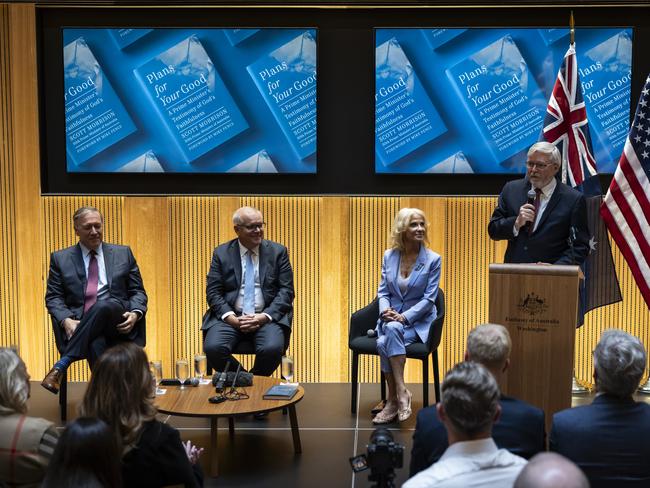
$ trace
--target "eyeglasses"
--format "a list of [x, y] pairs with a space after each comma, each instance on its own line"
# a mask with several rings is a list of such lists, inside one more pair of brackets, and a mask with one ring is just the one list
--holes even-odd
[[261, 223], [246, 224], [248, 225], [241, 224], [237, 227], [241, 227], [246, 229], [247, 231], [264, 230], [266, 224], [267, 223], [263, 222]]
[[543, 170], [550, 166], [551, 166], [552, 163], [543, 163], [531, 161], [527, 161], [526, 164], [528, 168], [532, 169], [536, 168], [540, 170]]

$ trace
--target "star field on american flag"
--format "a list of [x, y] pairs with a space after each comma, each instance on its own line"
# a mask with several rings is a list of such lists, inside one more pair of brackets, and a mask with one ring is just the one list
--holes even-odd
[[650, 122], [647, 111], [648, 99], [650, 99], [650, 75], [645, 82], [630, 130], [617, 168], [600, 210], [601, 215], [609, 231], [625, 258], [646, 303], [650, 308], [650, 181], [648, 177], [650, 172]]

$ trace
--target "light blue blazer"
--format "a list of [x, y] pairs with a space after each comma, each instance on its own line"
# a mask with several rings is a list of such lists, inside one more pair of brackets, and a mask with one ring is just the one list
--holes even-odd
[[[418, 336], [423, 343], [427, 342], [430, 325], [437, 315], [437, 311], [434, 303], [437, 296], [441, 271], [441, 256], [422, 245], [417, 259], [412, 269], [407, 289], [404, 295], [400, 292], [398, 281], [401, 253], [396, 249], [390, 249], [385, 252], [383, 257], [381, 281], [378, 292], [380, 314], [390, 307], [405, 316], [409, 326], [414, 327]], [[377, 323], [378, 328], [382, 322], [380, 318]]]

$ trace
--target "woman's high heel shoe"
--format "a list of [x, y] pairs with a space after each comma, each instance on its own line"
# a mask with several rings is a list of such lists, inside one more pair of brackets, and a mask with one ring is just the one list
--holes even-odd
[[396, 407], [395, 410], [386, 407], [378, 413], [372, 420], [373, 424], [385, 424], [389, 423], [394, 422], [398, 416], [398, 412]]
[[408, 396], [408, 402], [407, 406], [403, 409], [398, 409], [397, 416], [399, 421], [401, 422], [405, 421], [411, 416], [412, 412], [411, 404], [412, 402], [412, 394], [411, 392], [407, 390]]

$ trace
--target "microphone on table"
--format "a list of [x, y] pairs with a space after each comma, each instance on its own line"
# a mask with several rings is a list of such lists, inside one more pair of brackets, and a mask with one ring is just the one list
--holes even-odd
[[222, 392], [227, 378], [227, 372], [230, 366], [230, 361], [227, 361], [227, 362], [217, 381], [216, 386], [216, 392]]
[[234, 390], [237, 385], [238, 376], [239, 376], [241, 369], [241, 364], [238, 364], [238, 366], [232, 381], [231, 385], [231, 389], [233, 389]]
[[[531, 186], [531, 188], [527, 193], [527, 199], [526, 203], [529, 204], [534, 205], [534, 204], [536, 197], [536, 192]], [[523, 227], [523, 231], [529, 232], [532, 230], [533, 222], [531, 221], [527, 221]]]

